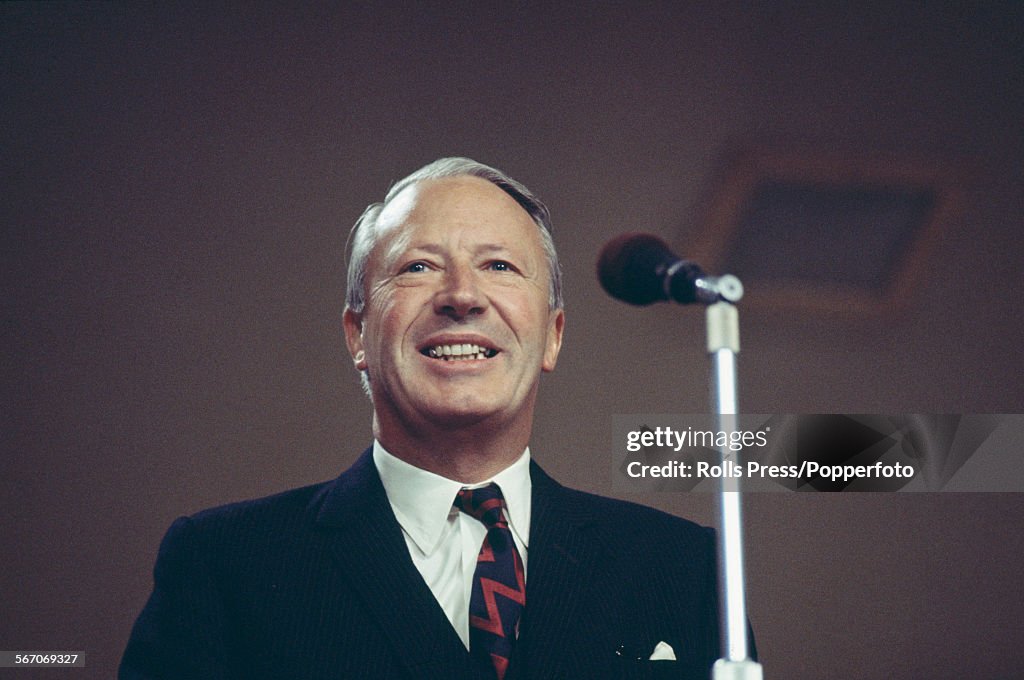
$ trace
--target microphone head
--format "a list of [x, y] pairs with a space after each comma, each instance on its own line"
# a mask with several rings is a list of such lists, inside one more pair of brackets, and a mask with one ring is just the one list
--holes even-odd
[[640, 306], [668, 300], [663, 276], [668, 266], [678, 259], [661, 239], [650, 234], [636, 233], [625, 233], [608, 242], [602, 250], [597, 263], [598, 278], [605, 291], [613, 297], [627, 303]]

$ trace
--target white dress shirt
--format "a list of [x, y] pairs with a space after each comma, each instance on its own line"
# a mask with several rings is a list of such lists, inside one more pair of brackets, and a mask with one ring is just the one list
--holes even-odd
[[406, 463], [388, 452], [379, 442], [374, 441], [373, 458], [391, 506], [401, 528], [412, 560], [465, 645], [469, 649], [469, 602], [477, 558], [486, 534], [486, 528], [481, 522], [452, 506], [458, 491], [465, 486], [472, 488], [482, 487], [493, 481], [500, 487], [507, 506], [506, 515], [514, 540], [526, 571], [531, 509], [530, 453], [528, 446], [513, 464], [487, 481], [472, 485], [465, 485]]

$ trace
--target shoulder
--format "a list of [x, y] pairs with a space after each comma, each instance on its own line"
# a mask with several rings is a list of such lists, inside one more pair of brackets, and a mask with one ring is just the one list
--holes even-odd
[[663, 539], [667, 536], [677, 541], [702, 545], [713, 542], [715, 533], [713, 529], [663, 511], [636, 503], [562, 487], [563, 492], [574, 504], [590, 513], [593, 522], [606, 530], [627, 537], [633, 536], [634, 540]]
[[264, 497], [231, 503], [206, 509], [182, 518], [189, 523], [206, 531], [214, 532], [227, 528], [236, 531], [247, 526], [261, 526], [300, 521], [315, 511], [317, 498], [334, 482], [324, 482], [275, 493]]
[[168, 530], [160, 549], [161, 558], [168, 553], [206, 555], [213, 559], [221, 559], [243, 569], [245, 559], [273, 559], [275, 555], [297, 554], [316, 549], [323, 541], [323, 532], [318, 529], [332, 522], [350, 522], [375, 503], [383, 493], [368, 450], [336, 479], [276, 493], [265, 497], [222, 505], [178, 518]]
[[375, 472], [367, 450], [354, 464], [335, 479], [284, 491], [263, 497], [213, 507], [178, 519], [172, 529], [186, 527], [207, 540], [216, 542], [245, 540], [247, 538], [265, 540], [272, 537], [300, 533], [313, 525], [323, 513], [324, 506], [348, 498], [351, 505], [359, 505], [371, 497]]
[[618, 546], [636, 548], [640, 550], [656, 547], [661, 551], [674, 547], [686, 553], [714, 553], [715, 531], [691, 521], [638, 503], [602, 496], [562, 486], [536, 466], [533, 476], [537, 501], [550, 508], [550, 514], [558, 514], [582, 528], [592, 528]]
[[298, 538], [308, 534], [316, 516], [317, 499], [332, 482], [327, 482], [281, 492], [260, 498], [218, 506], [176, 519], [167, 531], [160, 546], [160, 562], [207, 561], [217, 555], [242, 559], [255, 553], [263, 553], [291, 549]]

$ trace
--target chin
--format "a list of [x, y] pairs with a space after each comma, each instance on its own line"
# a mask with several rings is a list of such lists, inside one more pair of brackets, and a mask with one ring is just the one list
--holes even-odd
[[442, 405], [429, 410], [432, 422], [442, 426], [463, 427], [480, 423], [495, 417], [502, 417], [502, 414], [507, 413], [507, 401], [499, 405], [492, 402], [481, 400], [478, 395], [445, 396], [435, 403]]
[[439, 425], [448, 425], [462, 427], [475, 424], [484, 421], [493, 416], [497, 415], [496, 411], [491, 408], [475, 407], [468, 405], [462, 407], [451, 406], [443, 409], [435, 409], [431, 415], [431, 420]]

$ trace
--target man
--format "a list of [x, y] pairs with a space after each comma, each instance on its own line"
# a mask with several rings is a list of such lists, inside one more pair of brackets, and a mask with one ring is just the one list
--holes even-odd
[[373, 445], [336, 481], [180, 518], [167, 532], [156, 564], [154, 592], [134, 627], [121, 667], [121, 678], [588, 678], [705, 677], [719, 654], [713, 532], [654, 510], [562, 488], [532, 462], [528, 446], [540, 375], [555, 368], [564, 330], [559, 270], [546, 207], [524, 187], [493, 168], [465, 159], [441, 159], [396, 184], [382, 203], [370, 206], [353, 229], [344, 327], [348, 348], [373, 402]]

